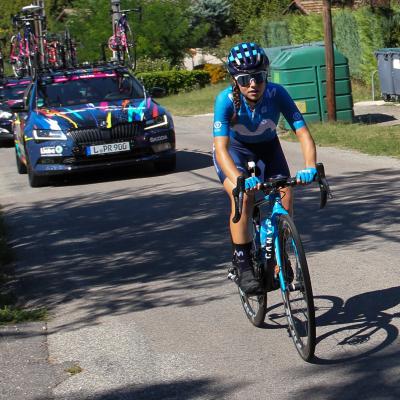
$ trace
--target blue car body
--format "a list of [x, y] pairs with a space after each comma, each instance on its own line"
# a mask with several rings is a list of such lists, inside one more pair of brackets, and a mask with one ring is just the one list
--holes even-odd
[[133, 164], [152, 161], [159, 170], [170, 171], [175, 168], [175, 133], [171, 115], [148, 95], [140, 83], [125, 68], [107, 67], [61, 71], [42, 75], [32, 83], [28, 90], [25, 100], [25, 109], [17, 113], [13, 127], [18, 171], [22, 173], [27, 169], [31, 186], [40, 186], [46, 183], [46, 177], [78, 171]]

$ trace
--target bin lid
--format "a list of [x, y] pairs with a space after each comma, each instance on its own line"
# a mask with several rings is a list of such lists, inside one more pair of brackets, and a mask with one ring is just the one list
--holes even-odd
[[263, 48], [271, 64], [275, 58], [283, 51], [288, 50], [304, 47], [317, 46], [324, 46], [324, 42], [323, 41], [319, 41], [317, 42], [312, 42], [300, 44], [295, 45], [295, 44], [290, 45], [278, 46], [273, 47]]
[[381, 48], [383, 49], [379, 49], [373, 53], [377, 56], [380, 55], [388, 55], [400, 53], [400, 48]]
[[[271, 69], [284, 69], [301, 68], [313, 66], [325, 66], [325, 46], [308, 46], [306, 47], [302, 47], [284, 50], [279, 55], [273, 62], [271, 65]], [[348, 64], [347, 58], [334, 47], [334, 53], [335, 65]]]

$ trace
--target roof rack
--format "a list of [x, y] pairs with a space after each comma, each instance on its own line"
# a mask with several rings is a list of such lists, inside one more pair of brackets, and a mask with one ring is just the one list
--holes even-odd
[[121, 72], [126, 72], [129, 68], [119, 64], [115, 62], [109, 62], [99, 61], [97, 62], [86, 62], [78, 64], [74, 66], [66, 67], [48, 67], [40, 68], [37, 72], [37, 78], [42, 77], [50, 74], [61, 75], [71, 75], [77, 73], [82, 73], [86, 70], [96, 69], [98, 71], [104, 71], [112, 69]]

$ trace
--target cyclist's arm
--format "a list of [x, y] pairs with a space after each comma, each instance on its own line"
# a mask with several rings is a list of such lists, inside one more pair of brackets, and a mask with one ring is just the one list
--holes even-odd
[[301, 113], [293, 100], [288, 93], [282, 86], [277, 86], [281, 111], [297, 137], [300, 143], [305, 163], [305, 167], [316, 167], [316, 149], [314, 141], [307, 126]]
[[217, 96], [214, 107], [214, 123], [213, 130], [215, 154], [217, 161], [223, 172], [234, 185], [236, 184], [236, 179], [240, 174], [239, 170], [236, 167], [228, 151], [229, 145], [230, 125], [230, 121], [234, 112], [233, 102], [230, 96], [231, 90], [226, 89]]
[[311, 135], [307, 126], [303, 126], [295, 131], [297, 137], [300, 143], [305, 163], [305, 167], [307, 168], [311, 167], [316, 168], [316, 149], [314, 141]]

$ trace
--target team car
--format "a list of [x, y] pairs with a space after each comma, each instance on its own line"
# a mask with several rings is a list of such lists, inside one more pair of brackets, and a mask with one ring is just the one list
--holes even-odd
[[24, 78], [20, 79], [12, 77], [7, 77], [0, 79], [0, 142], [12, 142], [13, 140], [12, 123], [13, 115], [10, 108], [12, 105], [22, 101], [24, 91], [31, 82], [31, 78]]
[[125, 68], [109, 65], [100, 67], [76, 68], [68, 70], [41, 72], [26, 90], [23, 103], [11, 107], [16, 114], [13, 126], [17, 169], [19, 173], [28, 173], [30, 186], [35, 187], [46, 185], [50, 176], [109, 167], [130, 165], [145, 162], [152, 162], [157, 170], [164, 172], [174, 171], [176, 164], [175, 135], [173, 121], [170, 113], [153, 99], [163, 90], [155, 87], [147, 93], [142, 84]]

